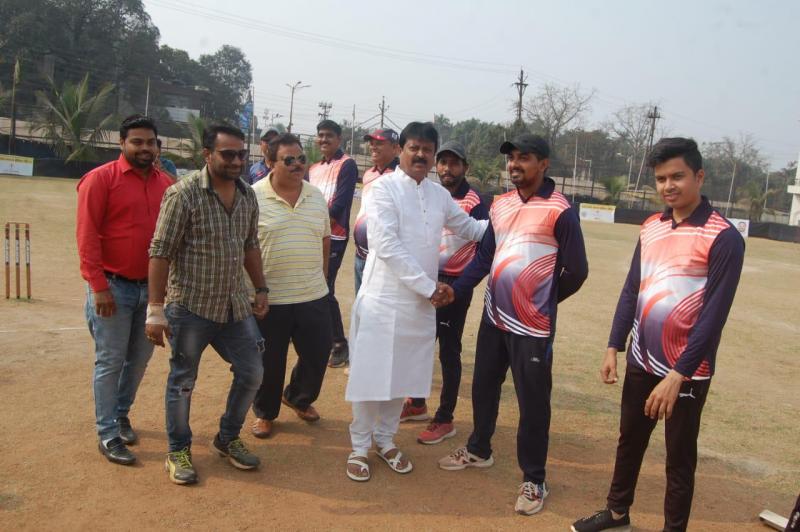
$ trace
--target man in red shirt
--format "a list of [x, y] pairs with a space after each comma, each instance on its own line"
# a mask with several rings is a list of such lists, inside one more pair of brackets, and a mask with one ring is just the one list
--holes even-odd
[[154, 166], [157, 150], [157, 129], [151, 118], [133, 114], [124, 120], [120, 128], [121, 157], [87, 173], [78, 183], [77, 238], [81, 274], [88, 284], [85, 312], [89, 330], [95, 342], [94, 390], [96, 422], [100, 451], [109, 461], [125, 465], [132, 464], [137, 459], [125, 446], [135, 442], [137, 437], [131, 426], [128, 415], [153, 350], [144, 333], [147, 301], [148, 250], [154, 231], [163, 193], [174, 182], [168, 175]]

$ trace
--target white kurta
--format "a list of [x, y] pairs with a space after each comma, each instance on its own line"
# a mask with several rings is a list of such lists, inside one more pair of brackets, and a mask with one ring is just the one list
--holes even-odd
[[439, 249], [443, 226], [469, 240], [480, 240], [489, 222], [472, 219], [459, 207], [445, 188], [427, 179], [418, 184], [398, 167], [395, 172], [386, 175], [372, 185], [367, 204], [367, 224], [369, 251], [363, 274], [363, 282], [352, 307], [349, 341], [350, 357], [350, 374], [345, 396], [348, 401], [381, 401], [404, 397], [428, 397], [431, 387], [436, 324], [435, 311], [429, 300], [435, 289], [438, 276]]

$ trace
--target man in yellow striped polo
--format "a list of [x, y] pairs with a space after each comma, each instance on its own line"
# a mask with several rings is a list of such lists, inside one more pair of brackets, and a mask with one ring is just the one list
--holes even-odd
[[[264, 273], [269, 293], [270, 308], [266, 317], [259, 321], [259, 328], [266, 342], [263, 361], [264, 378], [252, 407], [257, 418], [252, 427], [253, 435], [264, 438], [270, 435], [282, 403], [292, 408], [301, 419], [310, 422], [318, 421], [319, 415], [312, 405], [319, 395], [332, 343], [331, 320], [326, 279], [331, 234], [327, 203], [319, 190], [304, 180], [307, 162], [299, 138], [288, 133], [277, 136], [269, 142], [267, 155], [272, 172], [253, 186], [259, 206], [258, 235], [264, 267]], [[291, 340], [298, 356], [289, 384], [284, 388], [288, 346]]]

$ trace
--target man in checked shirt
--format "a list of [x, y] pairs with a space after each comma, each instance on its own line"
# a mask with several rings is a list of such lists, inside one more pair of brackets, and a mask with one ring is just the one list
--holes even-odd
[[[169, 338], [172, 353], [166, 392], [166, 411], [169, 451], [165, 466], [171, 481], [179, 485], [198, 482], [191, 460], [192, 433], [189, 424], [190, 404], [202, 352], [210, 344], [231, 367], [233, 379], [218, 433], [211, 444], [212, 452], [225, 457], [238, 469], [254, 469], [260, 465], [260, 459], [248, 451], [239, 436], [242, 425], [262, 380], [264, 343], [254, 318], [263, 318], [268, 310], [267, 293], [257, 235], [258, 207], [254, 191], [240, 177], [247, 157], [243, 134], [239, 129], [224, 125], [212, 125], [203, 132], [203, 149], [206, 165], [202, 170], [184, 178], [165, 193], [150, 250], [149, 279], [149, 299], [145, 333], [154, 344], [164, 346], [163, 333]], [[251, 304], [242, 276], [245, 268], [255, 288], [255, 303]]]

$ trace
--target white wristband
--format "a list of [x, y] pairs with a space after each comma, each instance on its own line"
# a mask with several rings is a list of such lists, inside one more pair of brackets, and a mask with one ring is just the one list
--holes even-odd
[[146, 324], [153, 325], [168, 326], [168, 322], [165, 316], [163, 304], [148, 304], [146, 314]]

